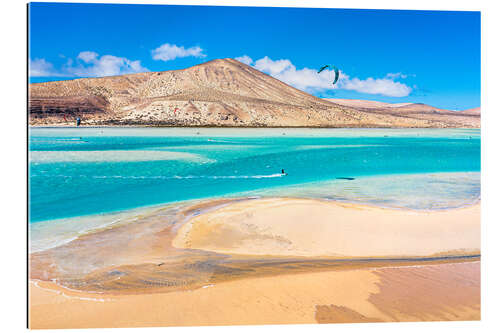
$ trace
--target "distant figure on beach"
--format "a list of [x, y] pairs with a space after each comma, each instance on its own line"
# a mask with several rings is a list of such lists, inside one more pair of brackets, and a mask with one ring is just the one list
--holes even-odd
[[78, 116], [76, 119], [76, 126], [80, 126], [81, 120]]

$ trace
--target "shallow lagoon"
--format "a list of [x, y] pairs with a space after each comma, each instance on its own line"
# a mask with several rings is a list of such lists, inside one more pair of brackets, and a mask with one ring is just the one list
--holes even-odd
[[[223, 196], [259, 195], [301, 196], [360, 202], [385, 206], [419, 209], [446, 209], [478, 201], [480, 194], [480, 130], [462, 129], [304, 129], [273, 128], [269, 129], [156, 128], [31, 128], [29, 144], [30, 156], [30, 223], [34, 222], [121, 211], [140, 207], [187, 200]], [[280, 170], [284, 168], [288, 175], [283, 177]], [[355, 178], [350, 180], [337, 178]]]

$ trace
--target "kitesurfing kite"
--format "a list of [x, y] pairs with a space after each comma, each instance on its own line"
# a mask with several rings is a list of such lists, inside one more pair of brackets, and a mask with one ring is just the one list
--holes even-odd
[[333, 65], [323, 65], [318, 71], [318, 73], [320, 73], [325, 69], [328, 67], [329, 67], [335, 71], [335, 77], [333, 82], [332, 85], [336, 85], [334, 84], [338, 81], [339, 75], [339, 71], [337, 67]]

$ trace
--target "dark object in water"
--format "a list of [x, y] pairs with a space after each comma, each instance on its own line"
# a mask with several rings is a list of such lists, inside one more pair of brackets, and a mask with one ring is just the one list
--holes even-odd
[[355, 178], [351, 177], [336, 177], [336, 179], [351, 180], [355, 180]]
[[282, 169], [281, 174], [285, 176], [289, 174], [285, 173], [284, 169]]

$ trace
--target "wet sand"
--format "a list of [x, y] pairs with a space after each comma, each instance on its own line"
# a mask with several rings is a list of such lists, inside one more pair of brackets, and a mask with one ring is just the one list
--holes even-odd
[[[35, 328], [60, 328], [263, 324], [436, 320], [476, 320], [480, 318], [479, 206], [440, 212], [420, 212], [386, 209], [305, 199], [271, 199], [243, 200], [224, 199], [204, 201], [182, 206], [160, 208], [133, 221], [83, 235], [62, 246], [30, 254], [30, 327]], [[391, 247], [382, 247], [384, 243], [393, 241]], [[328, 224], [338, 225], [333, 230]]]
[[480, 309], [479, 262], [393, 268], [365, 269], [331, 272], [308, 273], [246, 279], [231, 281], [189, 291], [135, 295], [101, 295], [67, 291], [49, 282], [30, 283], [31, 307], [30, 327], [35, 328], [65, 328], [161, 326], [210, 325], [279, 324], [358, 322], [440, 320], [480, 320]]

